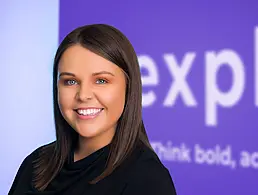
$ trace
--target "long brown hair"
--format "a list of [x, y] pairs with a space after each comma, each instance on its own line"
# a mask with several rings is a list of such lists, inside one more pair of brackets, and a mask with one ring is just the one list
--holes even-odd
[[58, 64], [61, 57], [65, 50], [73, 45], [78, 44], [112, 62], [122, 69], [125, 74], [127, 79], [126, 99], [123, 112], [117, 123], [116, 132], [112, 140], [110, 148], [110, 152], [106, 168], [103, 173], [94, 179], [93, 183], [95, 183], [112, 173], [116, 167], [120, 165], [128, 156], [132, 151], [138, 140], [142, 141], [147, 147], [151, 148], [142, 119], [142, 87], [140, 71], [137, 56], [129, 40], [117, 29], [111, 26], [104, 24], [93, 24], [77, 28], [67, 35], [61, 43], [55, 55], [53, 71], [53, 98], [54, 114], [56, 134], [56, 141], [51, 144], [45, 146], [41, 151], [39, 157], [35, 162], [34, 168], [35, 172], [34, 179], [34, 185], [38, 190], [43, 191], [58, 173], [62, 168], [69, 155], [70, 149], [77, 143], [78, 135], [66, 121], [63, 117], [59, 109], [57, 98], [57, 82]]

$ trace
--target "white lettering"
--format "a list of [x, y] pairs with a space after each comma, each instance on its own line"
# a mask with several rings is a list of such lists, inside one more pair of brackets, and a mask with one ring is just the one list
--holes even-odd
[[242, 151], [241, 154], [240, 165], [245, 168], [250, 168], [248, 167], [258, 169], [258, 152], [250, 153], [246, 151]]
[[[206, 110], [205, 115], [205, 121], [208, 126], [212, 126], [217, 125], [217, 106], [219, 105], [225, 107], [230, 107], [236, 104], [240, 99], [244, 90], [245, 82], [245, 77], [244, 66], [242, 61], [240, 57], [234, 51], [230, 50], [223, 50], [218, 53], [212, 52], [206, 52], [206, 63], [205, 94], [205, 106]], [[231, 88], [228, 92], [224, 93], [225, 92], [220, 91], [217, 85], [217, 75], [219, 70], [223, 65], [227, 65], [231, 68], [233, 76], [233, 80]]]
[[176, 60], [174, 55], [170, 54], [166, 54], [164, 55], [164, 59], [166, 62], [168, 66], [171, 75], [174, 79], [174, 83], [171, 86], [167, 96], [164, 102], [164, 106], [170, 106], [174, 105], [176, 100], [177, 96], [181, 93], [183, 99], [186, 105], [190, 107], [191, 106], [196, 106], [197, 102], [194, 97], [186, 81], [186, 77], [188, 74], [190, 70], [196, 55], [195, 53], [188, 53], [184, 56], [183, 60], [182, 65], [179, 65]]
[[[142, 75], [141, 80], [142, 78], [142, 85], [145, 86], [157, 86], [159, 82], [158, 71], [155, 64], [154, 60], [152, 60], [152, 58], [146, 55], [143, 55], [138, 57], [140, 68], [144, 68], [148, 71], [148, 75]], [[142, 97], [142, 106], [147, 106], [145, 107], [152, 105], [156, 100], [156, 95], [154, 91], [152, 89], [145, 94], [143, 92]]]
[[254, 60], [255, 66], [254, 70], [255, 69], [254, 73], [256, 74], [254, 75], [255, 81], [255, 85], [254, 83], [255, 89], [255, 105], [258, 106], [258, 27], [256, 27], [255, 30], [254, 35], [255, 33], [254, 38]]

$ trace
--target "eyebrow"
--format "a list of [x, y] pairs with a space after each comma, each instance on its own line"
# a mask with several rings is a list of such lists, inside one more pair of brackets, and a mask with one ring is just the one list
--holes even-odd
[[[112, 76], [116, 76], [112, 73], [107, 71], [102, 71], [94, 73], [91, 75], [95, 76], [103, 74], [108, 74]], [[71, 76], [75, 77], [77, 76], [73, 73], [67, 72], [63, 72], [59, 74], [59, 78], [62, 76], [66, 76], [64, 75]]]

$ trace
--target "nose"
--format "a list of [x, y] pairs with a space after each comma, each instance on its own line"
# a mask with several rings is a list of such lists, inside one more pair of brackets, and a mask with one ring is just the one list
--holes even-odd
[[92, 87], [89, 85], [85, 84], [81, 84], [78, 90], [77, 95], [77, 99], [80, 101], [85, 101], [89, 100], [93, 98], [93, 94]]

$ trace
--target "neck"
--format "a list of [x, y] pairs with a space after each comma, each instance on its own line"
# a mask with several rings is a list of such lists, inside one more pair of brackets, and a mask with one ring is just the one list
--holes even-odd
[[112, 135], [108, 136], [106, 135], [101, 139], [95, 137], [91, 138], [87, 138], [85, 137], [79, 136], [77, 148], [75, 151], [74, 156], [74, 161], [77, 161], [86, 157], [100, 149], [111, 143], [112, 139], [114, 135], [113, 133]]

